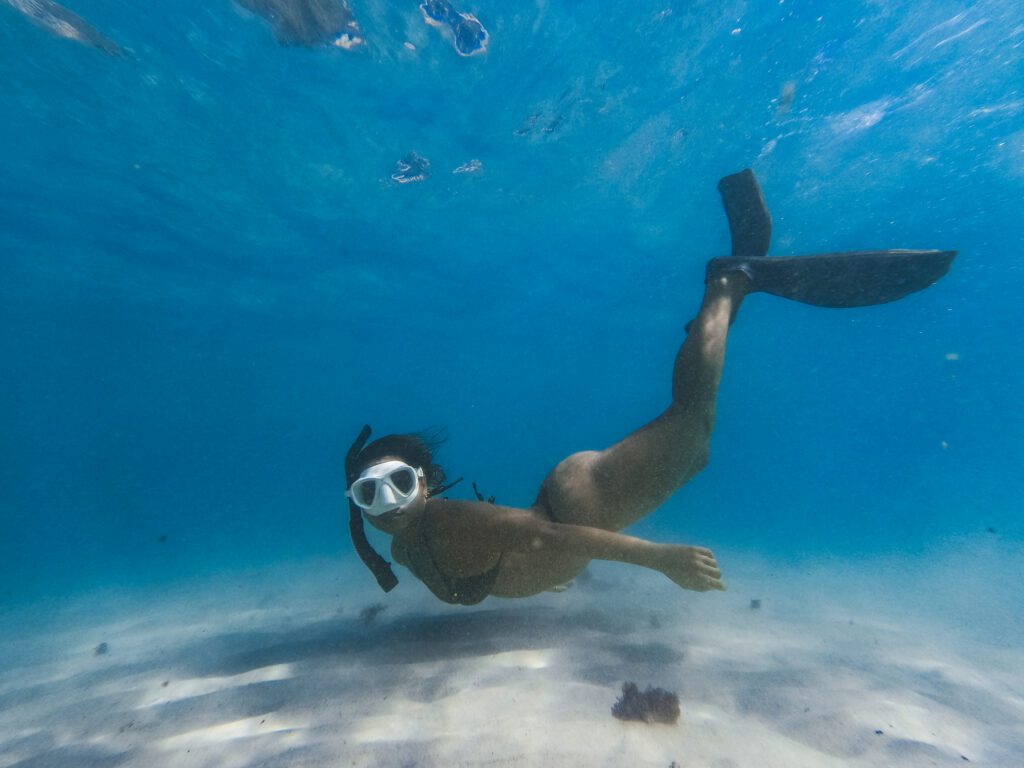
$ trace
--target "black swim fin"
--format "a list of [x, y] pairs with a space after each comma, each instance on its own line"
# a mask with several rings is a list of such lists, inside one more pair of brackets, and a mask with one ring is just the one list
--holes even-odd
[[707, 266], [707, 277], [726, 271], [742, 271], [751, 279], [751, 291], [758, 291], [817, 306], [843, 308], [866, 306], [891, 302], [930, 286], [947, 273], [955, 256], [956, 251], [920, 250], [887, 250], [824, 254], [799, 257], [729, 257], [712, 259]]
[[724, 177], [718, 182], [718, 187], [729, 223], [732, 242], [732, 256], [765, 256], [768, 250], [771, 236], [771, 219], [760, 188], [753, 173], [749, 168], [740, 172]]
[[751, 291], [765, 292], [785, 298], [824, 307], [856, 307], [887, 303], [928, 287], [948, 272], [956, 251], [918, 250], [893, 250], [822, 254], [800, 257], [767, 257], [771, 233], [771, 219], [760, 188], [752, 171], [746, 170], [720, 179], [718, 187], [728, 219], [732, 242], [732, 257], [712, 259], [707, 266], [707, 276], [729, 271], [741, 271], [751, 280]]

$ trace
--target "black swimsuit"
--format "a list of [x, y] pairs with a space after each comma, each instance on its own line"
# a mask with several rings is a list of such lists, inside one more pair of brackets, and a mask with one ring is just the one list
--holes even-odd
[[[453, 577], [445, 574], [438, 566], [431, 552], [426, 537], [426, 520], [424, 520], [416, 546], [411, 549], [400, 545], [395, 541], [392, 548], [395, 558], [404, 565], [431, 590], [436, 597], [448, 604], [475, 605], [489, 595], [497, 578], [501, 562], [501, 557], [494, 567], [485, 573], [469, 577]], [[396, 554], [396, 545], [399, 550]]]

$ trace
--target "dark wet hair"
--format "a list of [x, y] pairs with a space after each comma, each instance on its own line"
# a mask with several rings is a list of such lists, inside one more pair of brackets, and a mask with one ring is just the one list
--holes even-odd
[[435, 491], [443, 487], [446, 476], [444, 469], [434, 461], [433, 454], [442, 445], [446, 438], [442, 432], [432, 431], [409, 434], [395, 434], [383, 436], [366, 445], [360, 452], [356, 460], [355, 469], [357, 474], [374, 464], [390, 458], [398, 459], [414, 467], [423, 468], [428, 494], [433, 496]]
[[[365, 468], [388, 458], [400, 459], [423, 470], [427, 487], [427, 495], [439, 495], [456, 483], [444, 485], [445, 474], [443, 469], [433, 461], [433, 453], [445, 440], [444, 432], [440, 430], [417, 434], [388, 435], [366, 444], [373, 430], [367, 423], [362, 429], [347, 452], [345, 458], [346, 489], [350, 487]], [[349, 496], [349, 531], [357, 553], [385, 592], [389, 592], [399, 583], [388, 562], [375, 551], [366, 538], [361, 510]]]

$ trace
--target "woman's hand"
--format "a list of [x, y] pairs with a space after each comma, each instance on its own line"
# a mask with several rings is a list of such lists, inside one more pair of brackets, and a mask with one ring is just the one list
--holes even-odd
[[721, 573], [714, 555], [708, 548], [666, 544], [658, 555], [658, 569], [676, 584], [686, 589], [697, 591], [726, 590], [725, 586], [721, 579]]

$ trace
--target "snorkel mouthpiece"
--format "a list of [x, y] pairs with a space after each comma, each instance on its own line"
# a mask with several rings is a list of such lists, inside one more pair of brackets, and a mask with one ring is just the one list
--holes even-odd
[[[398, 580], [388, 562], [372, 548], [366, 537], [361, 510], [349, 496], [348, 500], [350, 515], [349, 525], [350, 535], [358, 555], [372, 573], [383, 591], [389, 592], [398, 584]], [[350, 488], [359, 475], [356, 469], [358, 465], [358, 458], [372, 431], [370, 425], [365, 425], [362, 429], [346, 455], [345, 465], [346, 473], [346, 489]]]

